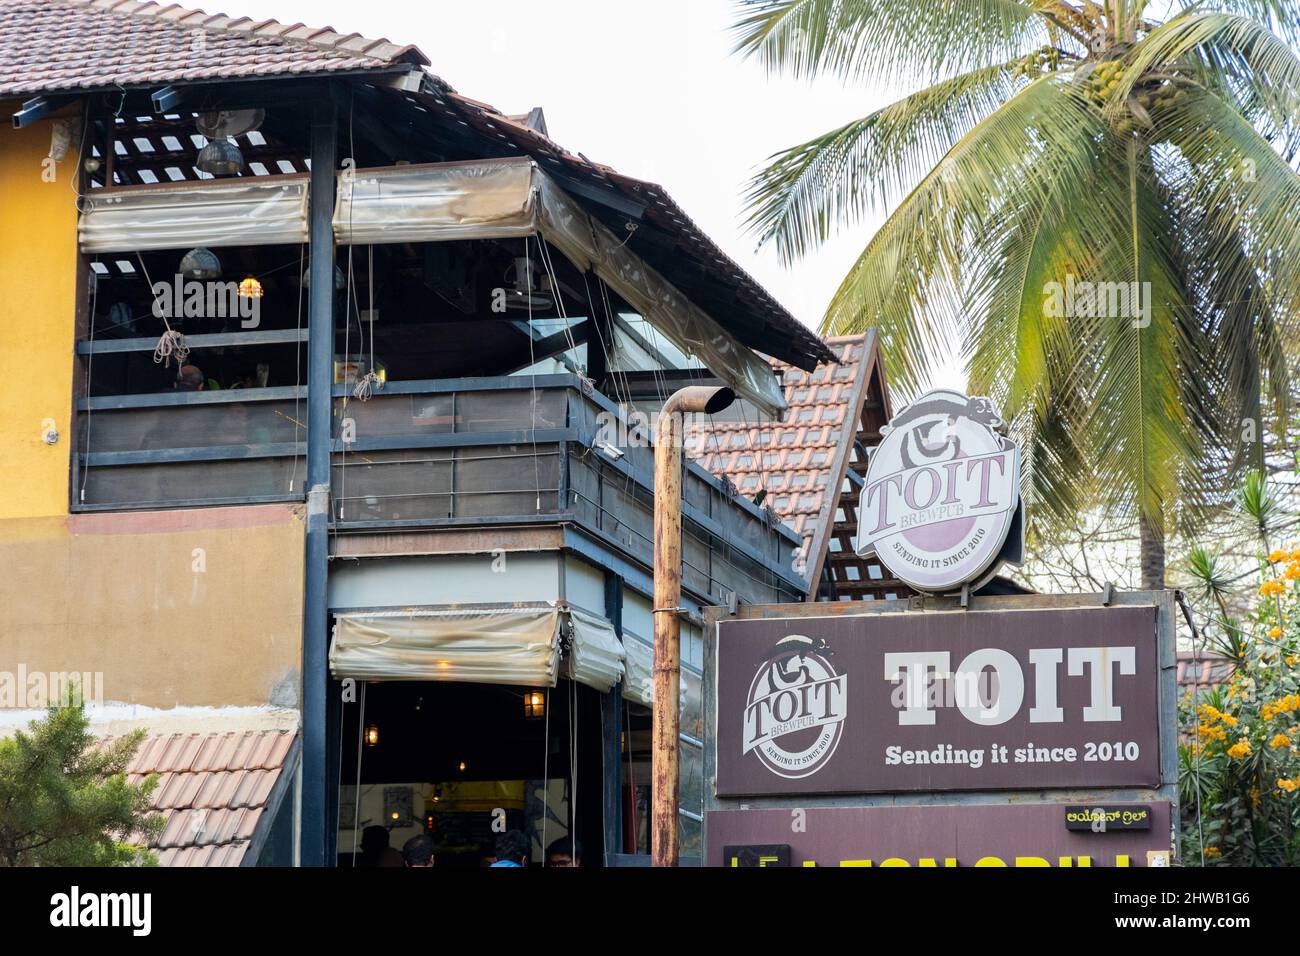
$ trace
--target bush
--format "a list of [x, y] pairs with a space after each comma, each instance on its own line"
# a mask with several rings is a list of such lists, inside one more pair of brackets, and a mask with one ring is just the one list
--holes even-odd
[[1230, 621], [1223, 601], [1211, 637], [1219, 650], [1237, 659], [1232, 680], [1208, 693], [1188, 694], [1180, 701], [1180, 724], [1186, 741], [1180, 746], [1183, 858], [1187, 864], [1259, 866], [1294, 865], [1300, 861], [1300, 587], [1300, 551], [1275, 551], [1262, 560], [1257, 602], [1247, 621]]

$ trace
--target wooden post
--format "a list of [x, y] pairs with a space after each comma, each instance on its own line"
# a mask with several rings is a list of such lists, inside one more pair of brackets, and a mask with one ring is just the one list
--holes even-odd
[[654, 628], [651, 839], [652, 866], [677, 867], [679, 856], [678, 805], [679, 783], [681, 538], [682, 412], [717, 412], [729, 406], [735, 397], [729, 388], [693, 386], [678, 390], [664, 403], [656, 430], [655, 458], [654, 545]]

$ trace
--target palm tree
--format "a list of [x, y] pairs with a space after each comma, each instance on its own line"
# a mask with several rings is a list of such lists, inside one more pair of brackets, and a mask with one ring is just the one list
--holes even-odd
[[1094, 506], [1139, 528], [1143, 587], [1163, 587], [1165, 535], [1194, 529], [1230, 499], [1235, 477], [1261, 460], [1265, 420], [1286, 422], [1288, 346], [1300, 305], [1300, 180], [1292, 166], [1300, 143], [1300, 5], [1288, 0], [1171, 0], [1163, 21], [1138, 0], [738, 0], [737, 50], [775, 71], [883, 85], [905, 76], [924, 89], [774, 157], [749, 185], [749, 227], [788, 263], [810, 252], [834, 231], [888, 213], [826, 308], [823, 332], [840, 334], [878, 327], [894, 384], [913, 393], [953, 343], [962, 343], [973, 393], [990, 395], [1002, 405], [1024, 450], [1024, 488], [1033, 533]]

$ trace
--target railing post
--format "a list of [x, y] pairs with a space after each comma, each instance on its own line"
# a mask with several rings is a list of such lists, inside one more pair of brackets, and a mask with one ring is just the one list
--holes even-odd
[[337, 118], [332, 98], [315, 103], [311, 131], [310, 230], [310, 264], [307, 421], [307, 501], [302, 676], [303, 755], [302, 759], [301, 862], [303, 866], [326, 866], [334, 822], [327, 820], [327, 807], [331, 805], [326, 769], [328, 597], [328, 526], [330, 507], [330, 473], [332, 356], [334, 345], [333, 287], [334, 247], [332, 220], [335, 197]]

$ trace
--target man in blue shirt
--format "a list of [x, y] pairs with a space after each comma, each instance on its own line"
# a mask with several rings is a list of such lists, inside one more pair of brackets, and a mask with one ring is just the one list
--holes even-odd
[[497, 860], [489, 866], [493, 867], [523, 867], [527, 865], [531, 852], [531, 842], [520, 830], [510, 830], [499, 835], [496, 840], [495, 847]]

